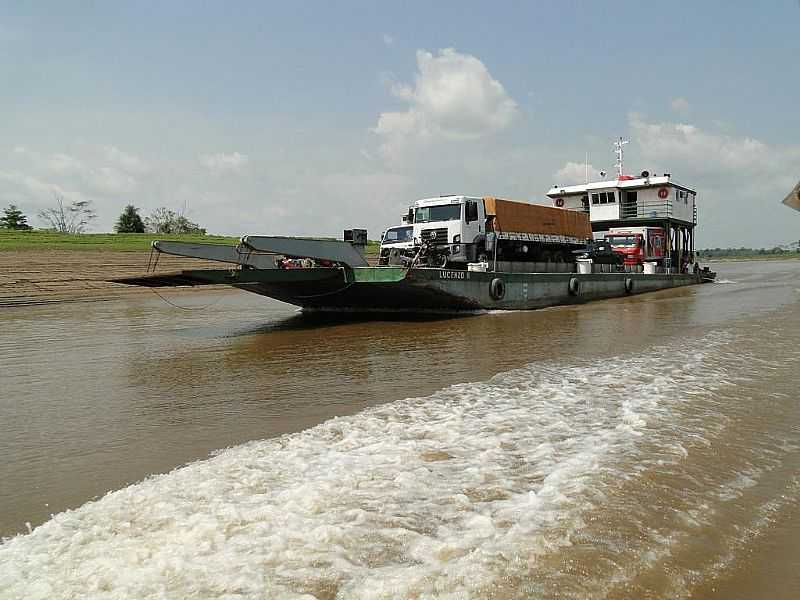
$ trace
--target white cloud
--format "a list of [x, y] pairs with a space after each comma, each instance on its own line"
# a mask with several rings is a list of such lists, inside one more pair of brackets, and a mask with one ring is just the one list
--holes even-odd
[[771, 146], [752, 137], [738, 137], [706, 130], [692, 124], [682, 123], [648, 123], [639, 115], [630, 115], [629, 124], [632, 135], [639, 145], [646, 158], [654, 158], [660, 161], [672, 161], [682, 164], [690, 163], [693, 171], [708, 172], [729, 171], [731, 176], [744, 172], [765, 171], [778, 173], [786, 169], [797, 156], [798, 148]]
[[234, 152], [229, 154], [224, 153], [220, 153], [208, 155], [204, 155], [200, 157], [200, 163], [208, 169], [218, 172], [238, 172], [245, 168], [249, 162], [249, 157], [238, 152]]
[[62, 153], [56, 153], [45, 158], [46, 164], [49, 170], [58, 174], [64, 174], [81, 173], [85, 168], [82, 162], [73, 156]]
[[399, 112], [385, 112], [381, 114], [373, 131], [384, 139], [383, 150], [389, 154], [395, 152], [406, 142], [416, 140], [474, 140], [506, 128], [518, 114], [517, 104], [506, 92], [502, 84], [493, 78], [484, 64], [477, 58], [448, 48], [440, 51], [436, 56], [424, 50], [417, 50], [418, 71], [413, 86], [396, 84], [391, 89], [393, 96], [410, 105], [407, 110]]
[[34, 176], [16, 171], [2, 170], [0, 174], [0, 187], [3, 191], [3, 196], [13, 199], [15, 204], [21, 204], [33, 197], [43, 197], [46, 205], [55, 193], [76, 200], [83, 199], [82, 195], [72, 190], [67, 189], [55, 183], [52, 183]]
[[629, 155], [652, 172], [670, 172], [675, 180], [698, 190], [698, 242], [700, 247], [719, 246], [770, 246], [796, 238], [797, 220], [787, 219], [781, 201], [795, 182], [800, 168], [800, 146], [778, 146], [747, 136], [737, 136], [713, 131], [693, 124], [664, 122], [652, 123], [635, 114], [629, 118], [632, 139], [639, 147]]
[[102, 150], [103, 157], [111, 166], [116, 167], [127, 173], [134, 174], [145, 174], [150, 170], [151, 166], [141, 158], [125, 152], [113, 146], [104, 146]]
[[384, 33], [382, 37], [383, 43], [387, 46], [392, 46], [394, 43], [394, 39], [391, 35]]
[[[587, 167], [586, 163], [567, 162], [564, 166], [555, 173], [555, 183], [558, 185], [576, 185], [586, 182]], [[589, 181], [596, 181], [600, 179], [600, 171], [590, 164], [588, 166], [588, 175]]]
[[43, 153], [18, 146], [12, 150], [11, 157], [19, 160], [20, 174], [36, 179], [46, 185], [53, 185], [82, 190], [88, 195], [111, 195], [127, 193], [136, 189], [139, 176], [146, 173], [149, 168], [143, 160], [130, 154], [124, 153], [113, 147], [101, 147], [82, 144], [78, 144], [68, 152]]
[[682, 97], [678, 97], [673, 99], [672, 98], [670, 105], [673, 111], [684, 115], [688, 113], [690, 106], [688, 100]]

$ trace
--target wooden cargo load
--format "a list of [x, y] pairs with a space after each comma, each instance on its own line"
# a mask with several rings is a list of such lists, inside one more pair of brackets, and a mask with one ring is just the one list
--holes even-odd
[[485, 197], [484, 201], [487, 217], [492, 216], [492, 228], [499, 233], [520, 233], [554, 235], [559, 235], [582, 239], [587, 239], [592, 237], [589, 215], [583, 212], [491, 197]]

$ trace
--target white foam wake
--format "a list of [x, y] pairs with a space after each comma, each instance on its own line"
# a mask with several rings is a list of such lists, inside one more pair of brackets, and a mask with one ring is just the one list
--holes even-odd
[[617, 358], [581, 365], [534, 365], [494, 377], [489, 382], [457, 385], [430, 396], [383, 405], [350, 417], [334, 419], [304, 432], [224, 450], [218, 456], [142, 482], [55, 517], [29, 534], [8, 540], [0, 549], [0, 598], [162, 598], [339, 597], [343, 598], [458, 597], [483, 590], [559, 544], [569, 543], [569, 532], [580, 526], [580, 514], [602, 494], [593, 484], [600, 473], [671, 416], [670, 407], [686, 398], [682, 391], [713, 385], [714, 376], [694, 377], [706, 355], [725, 340], [712, 336], [638, 357]]

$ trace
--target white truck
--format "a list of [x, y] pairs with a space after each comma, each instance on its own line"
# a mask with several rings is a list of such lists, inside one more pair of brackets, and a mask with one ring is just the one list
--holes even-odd
[[381, 242], [379, 256], [379, 265], [401, 265], [414, 258], [415, 250], [412, 225], [403, 225], [391, 227], [384, 231], [381, 236]]
[[485, 261], [494, 257], [506, 261], [569, 262], [573, 260], [572, 251], [584, 247], [587, 239], [591, 238], [591, 229], [587, 215], [582, 212], [490, 197], [473, 197], [458, 195], [417, 200], [409, 210], [406, 221], [413, 224], [413, 237], [415, 246], [422, 249], [421, 255], [430, 266], [445, 266], [466, 268], [467, 263]]

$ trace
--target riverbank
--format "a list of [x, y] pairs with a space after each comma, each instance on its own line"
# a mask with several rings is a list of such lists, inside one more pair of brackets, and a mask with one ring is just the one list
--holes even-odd
[[[44, 250], [114, 252], [149, 252], [153, 241], [161, 239], [167, 239], [175, 241], [229, 245], [239, 244], [240, 237], [230, 236], [187, 234], [154, 234], [150, 233], [136, 234], [91, 233], [70, 235], [46, 231], [13, 231], [0, 229], [0, 252], [13, 251], [40, 251]], [[377, 256], [380, 242], [370, 240], [367, 244], [366, 254]]]
[[[63, 302], [99, 301], [116, 299], [133, 294], [152, 294], [151, 289], [112, 283], [108, 279], [146, 274], [150, 251], [122, 252], [118, 251], [27, 249], [0, 252], [0, 307], [36, 305]], [[162, 255], [159, 259], [156, 272], [169, 272], [187, 269], [220, 268], [220, 263]], [[224, 286], [207, 286], [207, 289], [231, 289]]]
[[40, 251], [44, 250], [122, 252], [149, 252], [153, 240], [166, 238], [189, 242], [198, 242], [234, 245], [240, 240], [236, 237], [209, 235], [123, 234], [102, 233], [69, 235], [46, 231], [14, 231], [0, 230], [0, 252], [11, 251]]
[[[67, 302], [112, 300], [133, 294], [153, 293], [151, 289], [112, 283], [108, 280], [145, 274], [151, 257], [151, 245], [154, 240], [167, 238], [179, 241], [235, 245], [240, 238], [219, 236], [144, 234], [92, 234], [70, 235], [39, 231], [28, 232], [0, 231], [0, 307], [34, 305]], [[178, 257], [160, 254], [155, 272], [162, 273], [193, 269], [220, 269], [223, 263]], [[373, 259], [377, 256], [378, 242], [368, 242], [367, 257]], [[203, 286], [208, 290], [230, 290], [228, 286]], [[171, 293], [192, 288], [171, 288]]]

